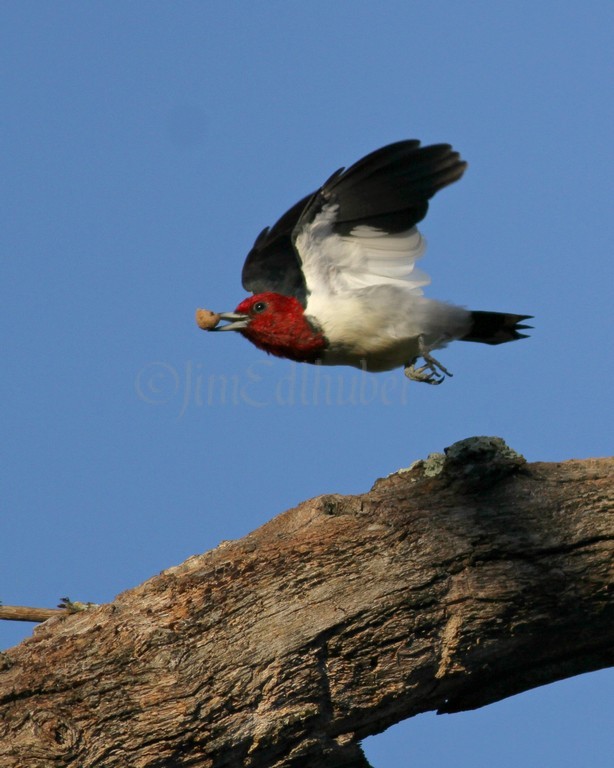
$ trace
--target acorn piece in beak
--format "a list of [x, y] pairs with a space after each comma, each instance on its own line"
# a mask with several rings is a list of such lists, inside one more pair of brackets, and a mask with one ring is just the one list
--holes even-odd
[[202, 309], [197, 309], [196, 312], [195, 317], [197, 325], [203, 330], [213, 330], [220, 320], [221, 319], [220, 314], [214, 312], [210, 310]]
[[[202, 330], [213, 331], [240, 330], [246, 327], [249, 319], [247, 315], [238, 313], [215, 313], [210, 310], [202, 309], [196, 310], [196, 323]], [[218, 326], [221, 320], [229, 321], [226, 325]]]

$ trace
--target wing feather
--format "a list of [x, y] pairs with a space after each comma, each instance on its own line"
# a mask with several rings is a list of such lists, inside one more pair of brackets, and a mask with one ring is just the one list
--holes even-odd
[[355, 228], [345, 236], [334, 232], [334, 223], [336, 216], [335, 206], [325, 207], [297, 238], [295, 244], [302, 260], [308, 293], [338, 293], [383, 284], [395, 284], [414, 291], [418, 295], [423, 292], [419, 289], [430, 282], [430, 278], [416, 267], [416, 262], [424, 252], [427, 244], [415, 226], [403, 232], [389, 234], [364, 225]]
[[317, 192], [302, 199], [281, 217], [273, 227], [265, 229], [258, 237], [244, 264], [242, 279], [244, 287], [251, 292], [273, 291], [297, 297], [305, 306], [309, 292], [332, 293], [381, 284], [396, 284], [419, 294], [430, 278], [416, 268], [416, 262], [424, 252], [426, 244], [415, 225], [426, 215], [430, 198], [440, 189], [461, 178], [466, 165], [447, 143], [422, 147], [415, 139], [388, 145], [369, 154], [350, 167], [336, 171]]
[[272, 291], [285, 295], [294, 296], [304, 303], [306, 299], [306, 285], [299, 256], [293, 244], [292, 234], [301, 214], [313, 195], [309, 195], [298, 202], [290, 209], [270, 228], [265, 228], [257, 238], [245, 261], [242, 272], [242, 284], [245, 289], [255, 294], [267, 291]]

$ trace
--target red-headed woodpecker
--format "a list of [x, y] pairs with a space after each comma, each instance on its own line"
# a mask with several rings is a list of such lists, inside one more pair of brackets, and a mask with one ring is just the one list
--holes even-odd
[[[242, 269], [242, 286], [254, 295], [242, 301], [233, 313], [208, 314], [200, 309], [203, 329], [239, 332], [263, 351], [296, 361], [329, 365], [348, 365], [375, 372], [402, 367], [410, 379], [439, 385], [449, 373], [430, 353], [454, 340], [498, 344], [525, 337], [522, 323], [529, 315], [474, 311], [423, 297], [422, 287], [431, 281], [415, 265], [425, 250], [425, 242], [415, 225], [426, 216], [429, 201], [440, 189], [460, 179], [467, 165], [447, 143], [421, 147], [418, 140], [406, 140], [376, 150], [347, 169], [337, 170], [316, 192], [301, 199], [272, 226], [261, 231]], [[425, 364], [416, 368], [419, 357]]]

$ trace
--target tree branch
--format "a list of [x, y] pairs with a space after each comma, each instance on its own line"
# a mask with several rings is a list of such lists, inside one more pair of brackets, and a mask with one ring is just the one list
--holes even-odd
[[57, 615], [65, 613], [64, 609], [43, 608], [26, 606], [8, 606], [0, 605], [0, 619], [4, 620], [32, 622], [43, 622]]
[[58, 608], [45, 608], [25, 606], [10, 606], [0, 605], [0, 620], [6, 620], [32, 622], [43, 622], [51, 618], [81, 611], [92, 607], [96, 607], [96, 604], [90, 603], [75, 602], [66, 597], [63, 597]]
[[376, 483], [368, 494], [348, 497], [330, 495], [311, 500], [279, 516], [240, 541], [227, 542], [120, 595], [113, 603], [44, 622], [29, 639], [0, 657], [0, 764], [9, 768], [180, 767], [317, 768], [368, 766], [357, 742], [403, 719], [424, 711], [453, 712], [474, 708], [548, 682], [611, 665], [614, 658], [612, 458], [530, 465], [495, 438], [474, 438]]

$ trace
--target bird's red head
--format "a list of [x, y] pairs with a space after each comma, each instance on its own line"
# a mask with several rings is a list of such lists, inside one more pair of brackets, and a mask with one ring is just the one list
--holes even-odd
[[257, 347], [276, 356], [288, 358], [300, 362], [314, 362], [320, 355], [326, 345], [326, 341], [320, 330], [307, 320], [302, 304], [295, 298], [272, 292], [264, 292], [245, 299], [236, 307], [235, 314], [245, 315], [247, 321], [244, 326], [236, 329]]

